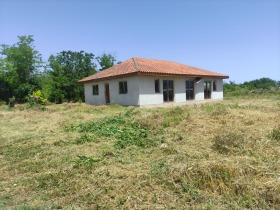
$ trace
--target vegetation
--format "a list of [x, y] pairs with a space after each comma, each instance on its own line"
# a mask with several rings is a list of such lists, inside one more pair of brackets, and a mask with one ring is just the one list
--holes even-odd
[[224, 101], [185, 106], [143, 109], [118, 106], [91, 106], [80, 103], [69, 103], [46, 105], [46, 109], [30, 109], [27, 103], [10, 108], [6, 105], [0, 106], [0, 209], [7, 209], [173, 209], [280, 209], [280, 166], [279, 162], [280, 152], [280, 125], [279, 118], [280, 108], [279, 97], [275, 95], [268, 95], [264, 97], [228, 98]]
[[41, 54], [35, 49], [33, 36], [29, 35], [30, 36], [18, 36], [19, 41], [15, 44], [11, 46], [2, 44], [0, 50], [0, 100], [8, 103], [10, 98], [15, 98], [15, 102], [20, 103], [27, 102], [29, 96], [34, 92], [40, 90], [43, 97], [47, 99], [50, 102], [60, 103], [74, 101], [84, 101], [84, 95], [83, 86], [77, 84], [77, 81], [85, 77], [96, 73], [97, 69], [97, 64], [101, 66], [101, 70], [108, 68], [114, 65], [116, 60], [112, 54], [103, 54], [95, 58], [94, 54], [82, 51], [78, 52], [68, 51], [64, 51], [50, 56], [47, 63], [42, 62]]
[[269, 78], [261, 78], [259, 79], [254, 80], [247, 82], [245, 82], [241, 84], [237, 84], [234, 82], [230, 81], [229, 83], [225, 83], [224, 86], [224, 94], [227, 96], [234, 96], [243, 97], [249, 95], [255, 95], [257, 96], [261, 94], [261, 95], [268, 94], [280, 94], [280, 81], [276, 81]]

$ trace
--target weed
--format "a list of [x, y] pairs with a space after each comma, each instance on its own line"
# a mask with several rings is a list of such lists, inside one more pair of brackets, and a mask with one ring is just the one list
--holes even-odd
[[242, 149], [245, 141], [244, 136], [243, 136], [239, 134], [228, 132], [230, 133], [223, 133], [216, 135], [213, 139], [214, 143], [212, 147], [212, 148], [220, 153], [225, 154], [235, 154], [241, 151]]
[[180, 183], [181, 186], [179, 190], [178, 189], [178, 193], [182, 194], [183, 193], [188, 193], [191, 197], [192, 200], [195, 200], [199, 194], [199, 189], [196, 188], [193, 184], [182, 181]]
[[[161, 123], [163, 127], [168, 127], [179, 124], [179, 123], [184, 117], [185, 112], [184, 111], [181, 107], [177, 107], [168, 110], [163, 113], [164, 118], [163, 119], [162, 123]], [[188, 111], [187, 114], [189, 114]]]
[[75, 130], [84, 134], [78, 139], [76, 141], [77, 144], [80, 144], [92, 141], [99, 137], [114, 137], [116, 140], [114, 144], [115, 148], [119, 149], [123, 149], [128, 146], [135, 145], [141, 147], [148, 147], [155, 144], [148, 136], [148, 128], [143, 126], [139, 122], [132, 120], [132, 116], [136, 113], [132, 111], [134, 110], [130, 110], [125, 113], [111, 117], [106, 117], [96, 121], [93, 121], [76, 125], [72, 125], [65, 128], [67, 131], [71, 131]]
[[273, 129], [270, 134], [271, 139], [273, 139], [279, 141], [280, 141], [280, 129]]
[[152, 176], [162, 178], [160, 177], [164, 177], [168, 175], [169, 173], [169, 168], [167, 163], [166, 160], [160, 160], [156, 162], [151, 165], [151, 172]]
[[74, 143], [79, 144], [84, 144], [84, 143], [96, 141], [96, 136], [90, 133], [86, 132], [84, 133], [82, 133], [82, 135], [74, 141], [76, 142]]
[[212, 116], [223, 115], [227, 113], [228, 111], [227, 112], [227, 108], [224, 104], [218, 103], [214, 103], [216, 104], [203, 104], [202, 106], [202, 110], [204, 110], [206, 112], [211, 113]]
[[80, 166], [92, 167], [94, 163], [102, 161], [102, 159], [98, 157], [89, 157], [82, 155], [77, 155], [78, 159], [73, 161], [72, 161], [74, 165], [74, 167], [82, 167]]

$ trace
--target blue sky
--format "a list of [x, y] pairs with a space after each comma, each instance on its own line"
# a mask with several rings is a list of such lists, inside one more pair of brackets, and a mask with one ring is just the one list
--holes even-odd
[[132, 57], [139, 57], [174, 61], [180, 63], [230, 75], [230, 80], [239, 83], [263, 77], [268, 77], [275, 80], [280, 80], [280, 0], [117, 0], [0, 0], [0, 44], [7, 44], [11, 45], [17, 42], [17, 35], [34, 35], [36, 49], [42, 54], [43, 60], [47, 61], [50, 55], [66, 50], [91, 52], [97, 56], [105, 52], [114, 54], [118, 61], [124, 61]]

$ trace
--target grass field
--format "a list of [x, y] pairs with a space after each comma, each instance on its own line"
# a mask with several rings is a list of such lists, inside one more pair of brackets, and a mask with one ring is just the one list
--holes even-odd
[[91, 106], [83, 104], [67, 104], [46, 106], [46, 110], [36, 109], [27, 109], [25, 105], [16, 105], [15, 109], [10, 110], [5, 106], [0, 106], [0, 209], [28, 210], [43, 209], [236, 209], [280, 209], [280, 96], [275, 97], [228, 99], [218, 102], [167, 108], [138, 108], [115, 106]]

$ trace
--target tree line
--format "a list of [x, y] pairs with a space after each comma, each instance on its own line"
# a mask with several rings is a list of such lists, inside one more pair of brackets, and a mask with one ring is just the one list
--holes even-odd
[[225, 83], [223, 86], [225, 95], [228, 96], [239, 96], [251, 94], [260, 93], [276, 94], [280, 94], [280, 81], [273, 80], [269, 78], [265, 78], [255, 79], [257, 80], [247, 81], [246, 82], [239, 84], [234, 83], [236, 82], [230, 81], [229, 83]]
[[39, 90], [44, 98], [46, 98], [51, 102], [58, 103], [84, 100], [84, 93], [83, 86], [77, 84], [78, 80], [102, 70], [106, 69], [116, 64], [116, 60], [113, 55], [104, 53], [97, 57], [92, 53], [82, 51], [78, 52], [74, 52], [69, 50], [60, 52], [55, 55], [51, 55], [46, 63], [42, 61], [42, 55], [36, 49], [34, 45], [34, 40], [32, 35], [25, 36], [18, 36], [18, 42], [10, 46], [5, 44], [0, 44], [0, 101], [8, 102], [13, 96], [18, 103], [23, 103], [27, 101], [29, 95]]

